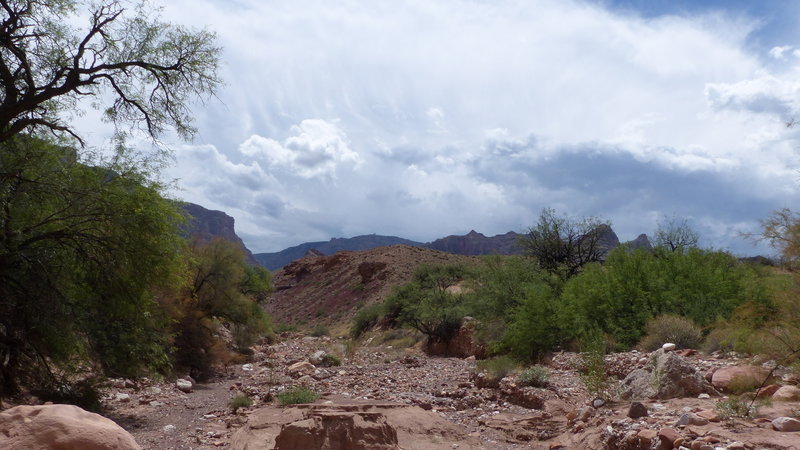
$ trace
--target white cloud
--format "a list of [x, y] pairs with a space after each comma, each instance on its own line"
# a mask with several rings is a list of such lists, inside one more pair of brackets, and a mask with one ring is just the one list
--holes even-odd
[[[622, 219], [615, 225], [627, 231], [637, 230], [636, 220], [657, 215], [659, 204], [684, 177], [703, 176], [720, 189], [729, 179], [746, 179], [750, 189], [741, 195], [778, 206], [797, 196], [798, 130], [782, 126], [800, 112], [800, 60], [786, 57], [799, 51], [788, 45], [754, 51], [748, 39], [761, 23], [757, 18], [719, 14], [648, 17], [617, 13], [593, 2], [544, 0], [538, 2], [449, 0], [381, 0], [357, 3], [320, 0], [276, 1], [172, 0], [165, 13], [177, 22], [207, 25], [219, 33], [224, 52], [227, 87], [219, 94], [225, 106], [211, 104], [197, 114], [204, 146], [193, 147], [177, 160], [185, 195], [236, 215], [254, 250], [274, 250], [306, 240], [331, 238], [331, 233], [385, 233], [425, 240], [474, 228], [489, 234], [527, 226], [543, 205], [559, 206], [575, 214], [607, 214], [592, 208], [613, 208]], [[608, 170], [667, 170], [659, 189], [636, 186], [649, 180], [588, 169], [575, 178], [576, 157], [586, 161], [624, 161]], [[586, 201], [598, 183], [613, 201]], [[736, 212], [752, 224], [761, 212], [750, 205]], [[723, 214], [715, 205], [702, 214]], [[702, 196], [685, 195], [686, 203]], [[708, 232], [725, 234], [716, 225]], [[555, 168], [551, 162], [571, 161]]]
[[792, 46], [787, 45], [785, 46], [776, 46], [770, 49], [769, 54], [772, 58], [779, 60], [785, 60], [785, 54], [792, 50]]
[[333, 123], [318, 119], [305, 119], [298, 125], [293, 125], [290, 130], [291, 136], [285, 139], [282, 143], [270, 138], [266, 138], [258, 135], [252, 135], [239, 146], [240, 152], [245, 155], [262, 159], [271, 167], [283, 169], [305, 178], [325, 176], [334, 178], [338, 165], [344, 163], [350, 163], [357, 167], [363, 163], [357, 152], [349, 148], [349, 141], [345, 132]]

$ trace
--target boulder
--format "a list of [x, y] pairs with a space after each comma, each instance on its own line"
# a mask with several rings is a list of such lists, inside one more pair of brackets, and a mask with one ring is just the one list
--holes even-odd
[[685, 359], [674, 352], [665, 352], [662, 348], [651, 354], [647, 365], [642, 369], [633, 370], [622, 382], [621, 397], [625, 399], [665, 399], [687, 397], [694, 397], [701, 393], [707, 393], [718, 394], [715, 390], [693, 366], [688, 363]]
[[648, 416], [649, 414], [646, 406], [639, 402], [633, 402], [630, 406], [628, 414], [628, 417], [635, 419]]
[[309, 376], [313, 374], [316, 369], [314, 365], [307, 361], [300, 361], [288, 367], [287, 370], [288, 375], [294, 378], [299, 378], [307, 375]]
[[486, 349], [484, 345], [478, 341], [476, 334], [477, 321], [470, 317], [465, 317], [459, 329], [453, 337], [449, 340], [444, 342], [438, 341], [428, 341], [425, 346], [426, 353], [433, 355], [464, 358], [471, 356], [482, 358], [486, 356]]
[[746, 366], [733, 366], [720, 368], [713, 373], [711, 381], [712, 385], [720, 391], [731, 392], [731, 390], [738, 391], [742, 390], [749, 391], [748, 387], [756, 388], [762, 384], [769, 375], [769, 370], [758, 366], [744, 365]]
[[686, 413], [681, 415], [674, 425], [677, 427], [691, 425], [701, 426], [709, 424], [709, 420], [697, 414], [691, 413]]
[[800, 421], [794, 418], [786, 417], [778, 417], [772, 421], [772, 426], [776, 431], [787, 432], [796, 432], [800, 431]]
[[388, 424], [384, 415], [378, 412], [318, 411], [310, 411], [306, 419], [284, 425], [276, 439], [275, 450], [301, 450], [310, 449], [333, 450], [345, 449], [350, 450], [392, 450], [399, 449], [397, 431]]
[[176, 382], [176, 388], [185, 393], [191, 393], [193, 388], [193, 386], [192, 382], [184, 379], [177, 379]]
[[76, 406], [56, 404], [57, 405], [19, 406], [0, 412], [0, 448], [7, 449], [109, 450], [141, 450], [131, 435], [111, 420], [96, 414], [88, 412]]
[[779, 388], [772, 396], [773, 401], [796, 401], [800, 400], [800, 388], [793, 386], [788, 385]]
[[314, 353], [313, 353], [309, 359], [310, 363], [314, 365], [319, 365], [322, 363], [323, 359], [326, 355], [326, 352], [322, 350], [319, 350]]

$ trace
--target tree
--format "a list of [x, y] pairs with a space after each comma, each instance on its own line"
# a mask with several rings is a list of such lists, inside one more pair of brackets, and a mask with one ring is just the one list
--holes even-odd
[[567, 216], [558, 216], [553, 209], [545, 208], [540, 215], [537, 225], [529, 229], [528, 233], [521, 237], [519, 243], [525, 254], [535, 259], [541, 268], [552, 274], [558, 274], [565, 279], [570, 278], [578, 273], [583, 266], [591, 262], [601, 261], [607, 249], [602, 246], [603, 238], [610, 228], [610, 224], [593, 217], [578, 219]]
[[687, 219], [683, 218], [672, 217], [660, 222], [658, 228], [655, 233], [655, 246], [664, 248], [672, 252], [681, 251], [691, 248], [696, 248], [698, 241], [698, 235], [688, 224]]
[[761, 236], [756, 236], [748, 235], [746, 236], [757, 241], [765, 241], [776, 250], [780, 252], [784, 264], [793, 269], [800, 255], [800, 215], [792, 211], [788, 208], [783, 208], [773, 212], [771, 216], [766, 219], [761, 221], [762, 231]]
[[[170, 127], [185, 139], [194, 133], [189, 103], [197, 96], [212, 95], [220, 83], [217, 73], [219, 50], [215, 45], [215, 35], [207, 31], [192, 31], [160, 21], [158, 17], [151, 15], [145, 2], [103, 0], [99, 2], [76, 0], [0, 0], [0, 81], [0, 143], [21, 132], [34, 133], [49, 132], [61, 137], [70, 136], [84, 142], [62, 115], [79, 107], [81, 99], [89, 98], [96, 108], [104, 108], [105, 117], [117, 127], [124, 125], [143, 130], [154, 139]], [[71, 17], [88, 10], [88, 24], [82, 29], [71, 26]]]
[[248, 267], [242, 249], [236, 244], [221, 238], [215, 238], [208, 242], [193, 241], [190, 246], [187, 284], [172, 298], [166, 298], [173, 312], [175, 339], [174, 359], [178, 368], [188, 370], [192, 376], [202, 378], [209, 375], [211, 366], [218, 361], [225, 352], [223, 343], [217, 338], [219, 323], [230, 326], [236, 346], [242, 349], [250, 347], [259, 336], [269, 333], [271, 328], [268, 316], [258, 304], [272, 290], [269, 273], [266, 269]]
[[101, 371], [111, 375], [130, 376], [145, 368], [163, 367], [166, 363], [163, 326], [152, 290], [175, 282], [174, 274], [179, 273], [181, 246], [178, 229], [181, 218], [173, 204], [160, 195], [161, 187], [121, 157], [113, 164], [91, 167], [78, 162], [75, 150], [24, 136], [18, 136], [0, 143], [0, 397], [16, 391], [20, 382], [45, 390], [68, 385], [75, 368], [98, 363]]

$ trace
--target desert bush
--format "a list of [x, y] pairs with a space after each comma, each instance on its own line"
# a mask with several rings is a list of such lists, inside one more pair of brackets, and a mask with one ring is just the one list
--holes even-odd
[[322, 358], [320, 365], [323, 367], [341, 366], [342, 363], [340, 358], [338, 356], [328, 353], [326, 353]]
[[239, 408], [248, 407], [253, 406], [253, 401], [249, 396], [245, 395], [239, 395], [232, 398], [229, 402], [229, 406], [234, 415], [236, 414]]
[[280, 323], [276, 325], [275, 330], [276, 333], [280, 333], [295, 332], [298, 330], [298, 326], [294, 324], [284, 323]]
[[384, 309], [382, 304], [373, 304], [362, 308], [357, 312], [352, 321], [349, 333], [352, 339], [357, 339], [367, 331], [372, 328], [377, 324], [384, 314]]
[[311, 332], [311, 336], [316, 337], [329, 336], [330, 334], [329, 328], [325, 325], [321, 324], [318, 324], [313, 328]]
[[499, 344], [496, 348], [507, 351], [515, 357], [521, 360], [537, 360], [547, 352], [551, 351], [560, 343], [565, 335], [560, 325], [557, 311], [558, 301], [550, 287], [544, 283], [530, 284], [526, 287], [524, 296], [515, 310], [506, 332]]
[[426, 335], [431, 342], [446, 342], [454, 335], [460, 326], [462, 318], [467, 314], [467, 307], [461, 296], [452, 294], [445, 289], [463, 279], [468, 274], [468, 269], [461, 265], [422, 266], [416, 270], [412, 281], [396, 289], [384, 304], [387, 316], [401, 324], [409, 326]]
[[737, 307], [748, 302], [756, 303], [763, 302], [767, 294], [759, 273], [753, 266], [739, 263], [733, 256], [723, 252], [702, 250], [695, 248], [672, 252], [659, 247], [653, 251], [636, 250], [631, 252], [622, 245], [609, 254], [604, 265], [587, 265], [581, 274], [567, 281], [560, 299], [565, 313], [564, 324], [568, 330], [581, 334], [583, 330], [595, 327], [613, 336], [620, 345], [629, 346], [637, 344], [645, 333], [645, 326], [652, 318], [665, 314], [680, 315], [702, 327], [709, 326], [719, 319], [729, 317]]
[[679, 349], [690, 348], [695, 349], [699, 347], [702, 342], [702, 331], [690, 320], [686, 318], [672, 314], [663, 314], [648, 321], [645, 328], [646, 336], [639, 342], [639, 347], [646, 351], [653, 351], [659, 348], [665, 343], [674, 343]]
[[715, 404], [715, 409], [720, 418], [721, 419], [729, 422], [736, 418], [742, 418], [751, 419], [756, 417], [758, 413], [758, 405], [753, 404], [751, 397], [740, 395], [732, 395], [725, 399], [720, 400]]
[[491, 380], [498, 381], [512, 373], [519, 365], [511, 357], [504, 355], [492, 358], [478, 361], [476, 365], [477, 370], [486, 374]]
[[580, 376], [588, 392], [595, 397], [606, 399], [610, 399], [612, 395], [611, 391], [612, 383], [607, 374], [605, 368], [605, 362], [604, 358], [608, 340], [601, 331], [593, 330], [581, 338], [581, 371]]
[[518, 384], [525, 386], [529, 386], [542, 388], [547, 386], [549, 382], [549, 371], [546, 367], [539, 365], [535, 365], [520, 372], [517, 376]]
[[311, 403], [315, 401], [319, 398], [319, 394], [304, 386], [281, 392], [276, 395], [280, 405], [289, 405]]

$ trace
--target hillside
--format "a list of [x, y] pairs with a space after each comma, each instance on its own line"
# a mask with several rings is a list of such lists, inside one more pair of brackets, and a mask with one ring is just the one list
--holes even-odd
[[325, 255], [331, 255], [340, 251], [351, 251], [366, 250], [378, 247], [396, 245], [421, 246], [425, 244], [393, 236], [371, 234], [347, 238], [333, 238], [329, 241], [308, 242], [273, 253], [259, 253], [254, 255], [255, 259], [263, 266], [270, 270], [277, 270], [307, 254], [309, 250], [313, 249]]
[[307, 256], [293, 262], [276, 273], [273, 279], [275, 291], [266, 308], [276, 323], [336, 323], [348, 320], [360, 306], [381, 301], [391, 292], [392, 287], [410, 280], [415, 269], [421, 264], [443, 264], [476, 261], [473, 257], [452, 254], [434, 250], [404, 245], [392, 245], [361, 251], [342, 251], [330, 256]]

